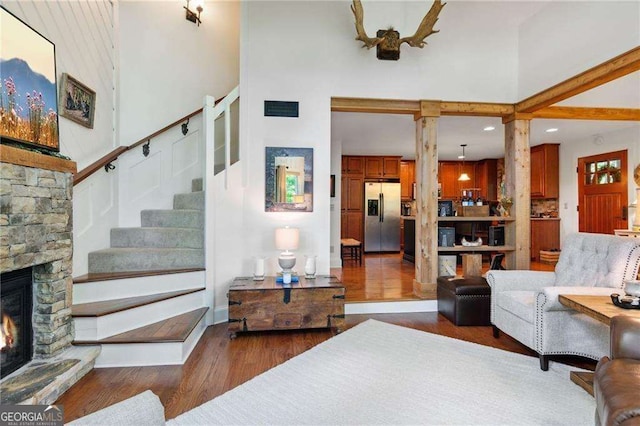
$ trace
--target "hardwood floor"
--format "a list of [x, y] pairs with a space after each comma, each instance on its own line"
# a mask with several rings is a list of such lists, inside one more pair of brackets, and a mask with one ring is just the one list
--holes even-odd
[[364, 254], [362, 266], [352, 261], [345, 261], [342, 268], [332, 268], [331, 273], [337, 276], [345, 286], [346, 292], [346, 302], [378, 301], [389, 300], [407, 300], [418, 299], [413, 294], [413, 280], [415, 276], [415, 267], [413, 263], [403, 260], [401, 254]]
[[[244, 333], [233, 340], [228, 339], [227, 324], [223, 323], [208, 328], [184, 366], [170, 366], [94, 369], [64, 394], [56, 403], [64, 405], [65, 423], [73, 420], [149, 389], [159, 396], [164, 406], [167, 419], [173, 418], [245, 382], [250, 379], [332, 337], [334, 331], [323, 329], [318, 330]], [[346, 328], [352, 327], [370, 318], [531, 356], [537, 354], [503, 333], [499, 339], [493, 338], [491, 327], [457, 327], [437, 313], [347, 315]], [[346, 267], [342, 272], [344, 279], [352, 282], [347, 293], [359, 291], [365, 296], [374, 298], [408, 294], [404, 289], [405, 283], [413, 280], [413, 265], [393, 259], [393, 255], [365, 256], [365, 268]], [[583, 368], [594, 369], [595, 362], [573, 358], [563, 357], [553, 359]]]
[[[413, 293], [413, 282], [415, 275], [415, 265], [402, 259], [402, 254], [364, 254], [362, 266], [355, 262], [349, 261], [344, 262], [343, 268], [332, 268], [331, 273], [339, 278], [346, 287], [346, 302], [384, 301], [397, 300], [419, 300]], [[538, 262], [531, 262], [531, 270], [553, 271], [556, 266]], [[483, 266], [483, 273], [489, 270], [489, 263], [485, 262]], [[462, 274], [461, 266], [458, 266], [457, 274]]]

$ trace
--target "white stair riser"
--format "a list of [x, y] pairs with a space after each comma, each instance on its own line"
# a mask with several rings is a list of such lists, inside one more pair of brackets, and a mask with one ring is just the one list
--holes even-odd
[[170, 299], [111, 314], [98, 317], [74, 317], [76, 340], [97, 340], [157, 322], [204, 306], [204, 290]]
[[194, 329], [185, 342], [155, 343], [117, 344], [103, 344], [101, 353], [96, 360], [95, 368], [122, 367], [144, 366], [167, 365], [180, 365], [184, 364], [206, 329], [206, 326], [203, 318]]
[[74, 304], [79, 304], [141, 296], [173, 291], [185, 290], [185, 289], [205, 287], [205, 271], [195, 271], [186, 273], [170, 274], [102, 281], [78, 284], [73, 284], [73, 300]]

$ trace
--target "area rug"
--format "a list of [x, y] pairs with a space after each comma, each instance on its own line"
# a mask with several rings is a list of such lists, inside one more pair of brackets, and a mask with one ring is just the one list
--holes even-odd
[[552, 361], [548, 372], [540, 371], [538, 359], [373, 320], [369, 320], [328, 340], [208, 402], [172, 420], [171, 424], [184, 425], [205, 424], [248, 425], [271, 424], [358, 425], [431, 424], [497, 425], [501, 424], [572, 425], [593, 424], [595, 405], [593, 398], [569, 380], [570, 367]]

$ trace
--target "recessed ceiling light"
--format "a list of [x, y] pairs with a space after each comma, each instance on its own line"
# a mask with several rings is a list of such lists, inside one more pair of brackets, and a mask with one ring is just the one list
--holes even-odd
[[495, 130], [495, 127], [493, 126], [488, 126], [483, 129], [485, 131], [491, 131]]
[[558, 130], [558, 128], [550, 128], [546, 130], [547, 133], [551, 133], [559, 131]]
[[457, 159], [458, 158], [459, 159], [463, 159], [466, 157], [463, 155], [458, 155]]

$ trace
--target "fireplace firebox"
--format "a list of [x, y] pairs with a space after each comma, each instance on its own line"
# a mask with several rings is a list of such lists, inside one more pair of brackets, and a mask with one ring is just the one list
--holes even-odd
[[32, 326], [32, 298], [33, 272], [31, 267], [23, 269], [4, 273], [0, 275], [0, 310], [1, 314], [0, 333], [0, 353], [1, 363], [0, 367], [1, 377], [5, 377], [30, 361], [33, 355]]

